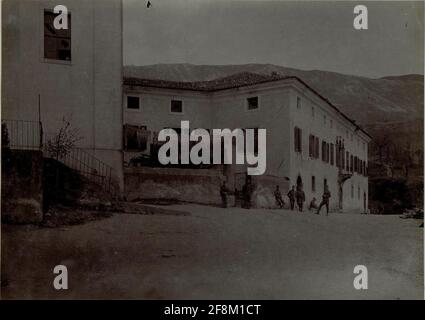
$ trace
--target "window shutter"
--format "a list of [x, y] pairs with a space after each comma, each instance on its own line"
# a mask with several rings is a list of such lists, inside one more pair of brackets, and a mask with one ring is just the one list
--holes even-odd
[[316, 140], [315, 143], [316, 149], [315, 147], [316, 151], [315, 154], [315, 158], [319, 158], [319, 138], [317, 137], [314, 139]]
[[299, 129], [299, 152], [302, 152], [302, 129]]

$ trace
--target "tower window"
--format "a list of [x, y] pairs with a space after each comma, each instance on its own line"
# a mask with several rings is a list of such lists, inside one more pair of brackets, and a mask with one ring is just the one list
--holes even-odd
[[171, 113], [183, 113], [183, 105], [181, 100], [171, 100], [171, 102], [170, 109]]
[[259, 106], [258, 101], [258, 97], [249, 97], [251, 98], [247, 98], [247, 109], [250, 110], [254, 110], [258, 109]]
[[139, 109], [140, 107], [140, 98], [137, 96], [127, 96], [127, 108], [130, 109]]
[[57, 15], [51, 11], [45, 9], [44, 14], [44, 58], [47, 59], [69, 61], [71, 61], [71, 15], [68, 13], [67, 29], [56, 29], [53, 22]]

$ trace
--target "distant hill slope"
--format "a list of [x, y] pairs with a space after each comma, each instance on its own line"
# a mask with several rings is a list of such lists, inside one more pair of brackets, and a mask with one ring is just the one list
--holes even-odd
[[385, 125], [389, 123], [405, 123], [414, 122], [416, 127], [419, 119], [422, 124], [423, 114], [423, 94], [424, 76], [412, 74], [413, 75], [392, 76], [376, 79], [317, 70], [306, 71], [268, 64], [221, 65], [164, 64], [143, 66], [124, 66], [124, 76], [179, 81], [197, 81], [210, 80], [245, 71], [263, 74], [270, 74], [274, 72], [282, 75], [299, 77], [306, 82], [331, 101], [350, 117], [362, 125], [375, 128], [380, 125]]

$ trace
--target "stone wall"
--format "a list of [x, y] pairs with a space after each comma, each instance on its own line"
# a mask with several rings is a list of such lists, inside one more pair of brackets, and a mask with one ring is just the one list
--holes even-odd
[[15, 150], [3, 149], [2, 154], [1, 201], [1, 213], [2, 221], [13, 223], [38, 223], [42, 221], [43, 217], [42, 209], [43, 205], [43, 157], [41, 151], [25, 150]]
[[289, 208], [289, 200], [287, 196], [289, 189], [289, 179], [278, 177], [262, 175], [263, 176], [252, 176], [252, 181], [254, 185], [254, 189], [252, 197], [252, 206], [256, 208], [277, 208], [276, 200], [274, 194], [277, 185], [278, 185], [283, 199], [285, 203], [285, 208]]
[[214, 205], [221, 205], [221, 200], [219, 190], [224, 177], [220, 170], [210, 169], [190, 169], [134, 167], [136, 168], [126, 168], [124, 172], [125, 179], [124, 188], [124, 194], [127, 200], [131, 201], [138, 200], [173, 200], [198, 203]]

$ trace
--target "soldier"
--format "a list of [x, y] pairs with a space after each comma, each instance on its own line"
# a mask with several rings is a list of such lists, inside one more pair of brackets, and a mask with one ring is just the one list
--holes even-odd
[[303, 210], [303, 204], [305, 201], [305, 194], [302, 188], [302, 186], [298, 186], [297, 188], [296, 195], [296, 199], [299, 210], [301, 213]]
[[314, 196], [310, 203], [309, 208], [309, 210], [316, 209], [318, 208], [317, 204], [316, 199]]
[[251, 198], [253, 190], [253, 187], [251, 183], [251, 179], [248, 177], [247, 176], [246, 182], [243, 187], [242, 189], [243, 203], [244, 201], [243, 207], [247, 209], [250, 209], [251, 207]]
[[220, 194], [222, 201], [222, 206], [223, 208], [227, 208], [227, 194], [229, 191], [226, 185], [226, 181], [223, 181], [223, 182], [220, 188]]
[[295, 197], [296, 193], [295, 190], [295, 186], [292, 186], [292, 188], [288, 193], [287, 195], [290, 201], [290, 209], [293, 210], [294, 210], [295, 201]]
[[282, 195], [279, 188], [279, 185], [277, 185], [275, 191], [272, 193], [274, 194], [277, 206], [280, 206], [278, 207], [283, 208], [285, 204], [283, 198], [282, 200]]
[[320, 214], [320, 211], [323, 205], [327, 206], [326, 207], [326, 214], [328, 217], [329, 209], [329, 199], [331, 196], [331, 194], [329, 190], [327, 185], [325, 185], [325, 189], [323, 194], [322, 196], [322, 200], [320, 204], [316, 214]]

